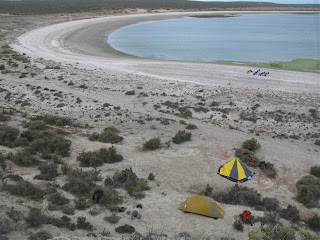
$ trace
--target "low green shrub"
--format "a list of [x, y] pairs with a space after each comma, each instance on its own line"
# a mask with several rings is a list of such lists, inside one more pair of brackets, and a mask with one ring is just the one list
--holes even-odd
[[8, 157], [9, 160], [13, 161], [16, 165], [24, 167], [32, 167], [39, 164], [40, 162], [33, 156], [30, 153], [26, 152], [19, 151], [15, 154], [9, 154]]
[[278, 201], [274, 198], [262, 198], [260, 193], [259, 193], [255, 190], [251, 188], [246, 187], [242, 187], [238, 185], [234, 185], [229, 191], [225, 192], [220, 191], [213, 194], [215, 200], [228, 204], [237, 205], [241, 205], [245, 206], [254, 207], [258, 210], [263, 211], [278, 211], [280, 208]]
[[39, 120], [44, 122], [49, 125], [58, 126], [66, 126], [66, 125], [70, 126], [74, 125], [70, 118], [63, 117], [51, 115], [39, 115], [34, 117], [33, 116], [32, 120]]
[[99, 134], [97, 133], [93, 133], [93, 134], [89, 136], [89, 140], [92, 141], [98, 141], [104, 143], [110, 143], [114, 144], [122, 141], [123, 139], [124, 138], [118, 135], [119, 131], [119, 130], [112, 126], [105, 128], [103, 132]]
[[77, 223], [76, 227], [79, 229], [87, 230], [91, 231], [93, 229], [93, 225], [90, 223], [86, 221], [86, 217], [78, 217], [77, 219]]
[[316, 232], [320, 231], [320, 216], [316, 215], [314, 216], [313, 217], [308, 219], [307, 222], [308, 227], [312, 230], [314, 231], [318, 231]]
[[13, 229], [13, 228], [9, 221], [5, 219], [0, 218], [0, 237], [11, 232]]
[[161, 148], [161, 143], [160, 138], [153, 138], [149, 140], [145, 143], [144, 142], [143, 149], [144, 150], [155, 150]]
[[70, 200], [64, 197], [61, 193], [57, 192], [53, 194], [52, 194], [48, 197], [48, 201], [53, 204], [55, 205], [62, 206], [63, 206], [69, 203], [70, 201]]
[[100, 150], [96, 151], [88, 152], [84, 152], [80, 153], [77, 159], [82, 167], [95, 167], [102, 166], [104, 162], [105, 163], [114, 163], [122, 161], [123, 159], [122, 155], [121, 155], [116, 152], [116, 148], [112, 146], [108, 149], [102, 148]]
[[320, 178], [320, 166], [315, 166], [311, 167], [311, 174], [319, 178]]
[[208, 184], [207, 183], [205, 190], [200, 193], [202, 195], [211, 197], [212, 195], [213, 188]]
[[52, 235], [45, 231], [41, 231], [30, 235], [28, 238], [28, 240], [47, 240], [52, 238]]
[[105, 184], [108, 187], [120, 187], [126, 189], [129, 194], [130, 195], [137, 198], [141, 198], [145, 196], [144, 195], [140, 193], [144, 191], [150, 189], [146, 180], [141, 178], [138, 178], [136, 174], [133, 172], [132, 168], [128, 168], [130, 169], [125, 169], [120, 172], [116, 172], [112, 179], [106, 177]]
[[31, 183], [27, 181], [23, 180], [22, 180], [13, 185], [9, 185], [5, 186], [5, 188], [10, 194], [18, 196], [25, 197], [35, 200], [39, 200], [43, 198], [44, 197], [46, 193], [42, 190]]
[[107, 217], [104, 218], [104, 220], [112, 224], [115, 224], [119, 222], [120, 218], [121, 217], [117, 216], [114, 212], [111, 216]]
[[36, 179], [50, 181], [54, 180], [58, 175], [57, 166], [56, 164], [41, 164], [39, 168], [40, 172], [40, 174], [36, 175], [34, 178]]
[[122, 234], [126, 233], [130, 234], [135, 232], [135, 228], [133, 226], [126, 224], [124, 225], [122, 225], [116, 228], [115, 229], [116, 232], [118, 233], [122, 233]]
[[320, 198], [320, 179], [314, 176], [304, 176], [303, 178], [296, 183], [297, 190], [298, 192], [297, 196], [297, 200], [307, 207], [309, 208], [316, 207], [318, 206], [318, 202]]
[[98, 174], [100, 174], [98, 172], [94, 171], [84, 171], [76, 169], [77, 170], [69, 170], [67, 174], [67, 183], [63, 186], [63, 190], [67, 191], [75, 195], [80, 196], [88, 196], [92, 190], [96, 186], [95, 182], [99, 180]]
[[16, 142], [18, 138], [19, 134], [19, 130], [13, 127], [8, 126], [4, 125], [0, 125], [0, 145], [12, 148], [16, 146]]
[[239, 220], [235, 220], [235, 222], [233, 224], [233, 228], [239, 231], [243, 232], [244, 227], [241, 220], [237, 219]]
[[187, 130], [194, 130], [199, 128], [195, 125], [193, 124], [188, 124], [186, 127]]
[[81, 210], [85, 210], [90, 207], [89, 206], [89, 205], [86, 199], [87, 198], [81, 197], [75, 200], [75, 208], [78, 210], [83, 211]]
[[278, 239], [285, 240], [295, 240], [295, 231], [292, 229], [285, 227], [279, 226], [281, 225], [276, 225], [276, 226], [269, 228], [271, 227], [261, 227], [260, 229], [254, 230], [249, 233], [249, 240], [268, 240], [270, 239], [274, 240]]
[[38, 120], [33, 120], [35, 121], [30, 121], [30, 122], [26, 124], [26, 127], [30, 130], [44, 130], [48, 128], [48, 127], [44, 121]]
[[71, 141], [66, 139], [55, 132], [54, 131], [50, 131], [44, 130], [46, 131], [34, 130], [29, 130], [22, 133], [21, 136], [22, 139], [26, 139], [29, 143], [27, 150], [31, 153], [35, 154], [38, 153], [42, 154], [43, 157], [49, 158], [53, 155], [58, 155], [64, 157], [65, 157], [69, 156], [70, 152]]
[[148, 180], [153, 181], [155, 180], [155, 175], [152, 173], [151, 172], [148, 176]]
[[245, 141], [242, 145], [243, 148], [246, 149], [251, 150], [249, 151], [254, 151], [260, 148], [261, 147], [259, 143], [258, 143], [256, 139], [252, 138], [252, 139]]
[[36, 208], [31, 208], [26, 218], [25, 219], [26, 223], [31, 227], [38, 227], [42, 225], [43, 224], [48, 224], [50, 220], [48, 216], [42, 214], [40, 209]]
[[289, 205], [288, 206], [286, 209], [282, 209], [281, 213], [281, 217], [283, 217], [283, 218], [292, 222], [298, 222], [300, 220], [299, 211], [295, 206]]
[[177, 143], [175, 144], [180, 144], [187, 141], [191, 141], [191, 138], [192, 134], [188, 132], [184, 131], [178, 131], [178, 133], [172, 138], [172, 142]]

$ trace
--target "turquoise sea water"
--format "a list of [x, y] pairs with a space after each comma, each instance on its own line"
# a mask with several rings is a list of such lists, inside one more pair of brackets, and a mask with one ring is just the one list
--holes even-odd
[[189, 17], [178, 19], [149, 22], [145, 22], [124, 27], [110, 34], [107, 41], [112, 47], [119, 51], [129, 54], [141, 57], [157, 59], [212, 62], [217, 61], [235, 61], [256, 62], [279, 61], [287, 61], [298, 58], [316, 59], [320, 59], [320, 14], [244, 14], [236, 17], [224, 18], [193, 18]]

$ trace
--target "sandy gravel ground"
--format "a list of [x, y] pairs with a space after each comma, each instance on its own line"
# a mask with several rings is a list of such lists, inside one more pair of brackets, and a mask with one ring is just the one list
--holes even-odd
[[[218, 203], [225, 212], [225, 218], [217, 220], [190, 214], [185, 214], [178, 210], [179, 204], [192, 194], [199, 193], [209, 183], [216, 191], [230, 188], [234, 184], [216, 174], [218, 167], [234, 157], [234, 148], [240, 147], [243, 141], [255, 137], [262, 146], [257, 153], [259, 157], [275, 165], [279, 176], [275, 179], [271, 180], [258, 171], [254, 178], [244, 185], [257, 189], [264, 197], [276, 197], [284, 208], [289, 204], [296, 205], [305, 216], [320, 213], [319, 209], [308, 209], [294, 199], [296, 195], [295, 183], [303, 176], [307, 174], [311, 166], [319, 164], [319, 146], [314, 145], [314, 139], [310, 139], [308, 133], [320, 132], [319, 119], [310, 119], [309, 109], [320, 109], [320, 85], [319, 74], [268, 69], [261, 70], [271, 72], [268, 77], [246, 75], [248, 67], [220, 65], [216, 64], [143, 59], [125, 55], [114, 50], [104, 42], [103, 36], [122, 26], [139, 22], [187, 16], [191, 13], [163, 13], [159, 14], [143, 14], [106, 17], [73, 21], [41, 27], [25, 33], [17, 38], [11, 45], [16, 52], [24, 53], [32, 58], [32, 69], [38, 74], [33, 77], [19, 78], [17, 74], [0, 75], [1, 87], [13, 93], [10, 101], [1, 100], [4, 107], [13, 106], [30, 114], [45, 113], [55, 113], [73, 118], [82, 124], [87, 123], [94, 129], [82, 129], [68, 137], [73, 141], [71, 156], [65, 159], [71, 166], [78, 166], [76, 155], [83, 150], [94, 150], [111, 145], [88, 141], [85, 136], [95, 131], [101, 131], [105, 126], [114, 125], [120, 129], [124, 141], [116, 147], [124, 157], [124, 161], [111, 166], [106, 164], [100, 168], [104, 177], [126, 167], [132, 167], [139, 177], [147, 177], [151, 171], [156, 177], [156, 181], [151, 183], [152, 190], [146, 192], [146, 197], [140, 201], [126, 196], [124, 205], [132, 209], [138, 202], [143, 204], [142, 219], [133, 221], [124, 213], [119, 224], [129, 223], [139, 232], [144, 234], [153, 229], [173, 236], [180, 232], [189, 232], [197, 239], [207, 235], [216, 240], [220, 237], [233, 237], [238, 240], [248, 239], [248, 232], [259, 227], [259, 222], [252, 227], [246, 225], [244, 232], [236, 232], [232, 226], [234, 216], [249, 208]], [[141, 148], [144, 142], [153, 137], [160, 137], [163, 143], [170, 140], [177, 131], [186, 128], [178, 120], [184, 120], [197, 125], [198, 129], [193, 131], [192, 141], [153, 152], [142, 152]], [[120, 237], [114, 231], [114, 226], [104, 221], [107, 211], [103, 209], [103, 213], [95, 217], [87, 214], [87, 219], [95, 225], [97, 234], [105, 229], [109, 230], [112, 237]], [[177, 116], [178, 110], [163, 104], [167, 101], [177, 102], [180, 107], [189, 107], [193, 114], [193, 119], [183, 119]], [[43, 228], [55, 236], [85, 236], [86, 232], [79, 230], [74, 232], [62, 231], [50, 225]], [[256, 122], [240, 119], [241, 111], [256, 117]], [[59, 101], [46, 88], [61, 92], [63, 98]], [[210, 106], [213, 100], [219, 103], [219, 108], [228, 109], [228, 114]], [[18, 205], [19, 199], [11, 198], [3, 206]], [[24, 170], [24, 177], [29, 178], [35, 175], [35, 170]], [[10, 238], [18, 240], [21, 233], [15, 231]], [[30, 104], [22, 107], [17, 99], [26, 101]], [[251, 209], [255, 216], [263, 216], [262, 212]], [[129, 96], [124, 94], [130, 90], [135, 90], [135, 95]], [[160, 124], [162, 119], [168, 119], [169, 125]], [[45, 66], [59, 66], [59, 69], [49, 69]], [[1, 193], [2, 199], [9, 199], [5, 193]], [[207, 110], [194, 110], [201, 105]], [[35, 93], [35, 88], [40, 89], [42, 94]], [[76, 212], [75, 217], [84, 215], [80, 212]], [[48, 21], [43, 20], [43, 25], [48, 25]], [[86, 88], [78, 87], [84, 84]], [[75, 99], [81, 98], [81, 103]], [[5, 99], [2, 92], [1, 99]], [[300, 138], [289, 137], [295, 135]], [[3, 152], [9, 151], [6, 147]]]

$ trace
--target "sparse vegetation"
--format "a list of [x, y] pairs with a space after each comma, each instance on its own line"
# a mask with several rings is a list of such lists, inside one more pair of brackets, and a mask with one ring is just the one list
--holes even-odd
[[172, 138], [172, 142], [177, 143], [175, 144], [180, 144], [187, 141], [191, 141], [191, 138], [192, 134], [188, 132], [184, 131], [178, 131], [178, 133]]
[[213, 188], [208, 184], [207, 184], [205, 189], [202, 193], [201, 191], [201, 195], [207, 196], [211, 197], [212, 195]]
[[79, 160], [82, 167], [95, 167], [102, 166], [103, 163], [114, 163], [122, 161], [123, 159], [122, 155], [121, 155], [116, 152], [116, 148], [112, 146], [108, 149], [102, 148], [100, 150], [91, 152], [82, 152], [77, 158], [78, 162]]
[[119, 130], [112, 126], [105, 128], [103, 132], [101, 134], [95, 133], [89, 136], [89, 140], [92, 141], [97, 141], [105, 143], [110, 143], [114, 144], [122, 141], [123, 139], [124, 138], [118, 135], [119, 131]]
[[160, 148], [161, 148], [161, 143], [160, 138], [153, 138], [149, 140], [145, 143], [144, 142], [143, 149], [144, 150], [156, 150]]

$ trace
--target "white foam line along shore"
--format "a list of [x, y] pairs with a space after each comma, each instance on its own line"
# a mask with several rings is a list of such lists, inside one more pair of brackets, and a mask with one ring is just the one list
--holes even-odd
[[[82, 67], [90, 69], [101, 68], [103, 69], [137, 74], [145, 76], [155, 77], [161, 80], [170, 80], [197, 83], [197, 84], [217, 86], [224, 86], [228, 84], [240, 88], [264, 88], [278, 91], [303, 92], [319, 92], [320, 88], [319, 74], [269, 69], [262, 69], [272, 73], [267, 77], [249, 75], [245, 74], [250, 67], [196, 62], [171, 61], [157, 60], [138, 58], [117, 52], [106, 43], [107, 35], [118, 28], [144, 21], [151, 21], [190, 16], [197, 12], [176, 12], [174, 13], [141, 14], [117, 16], [113, 16], [67, 22], [48, 26], [33, 30], [20, 36], [15, 43], [11, 45], [15, 50], [21, 53], [25, 53], [34, 58], [41, 58], [69, 64], [77, 64]], [[213, 12], [216, 13], [237, 13], [235, 12]], [[209, 12], [200, 12], [203, 14]]]

